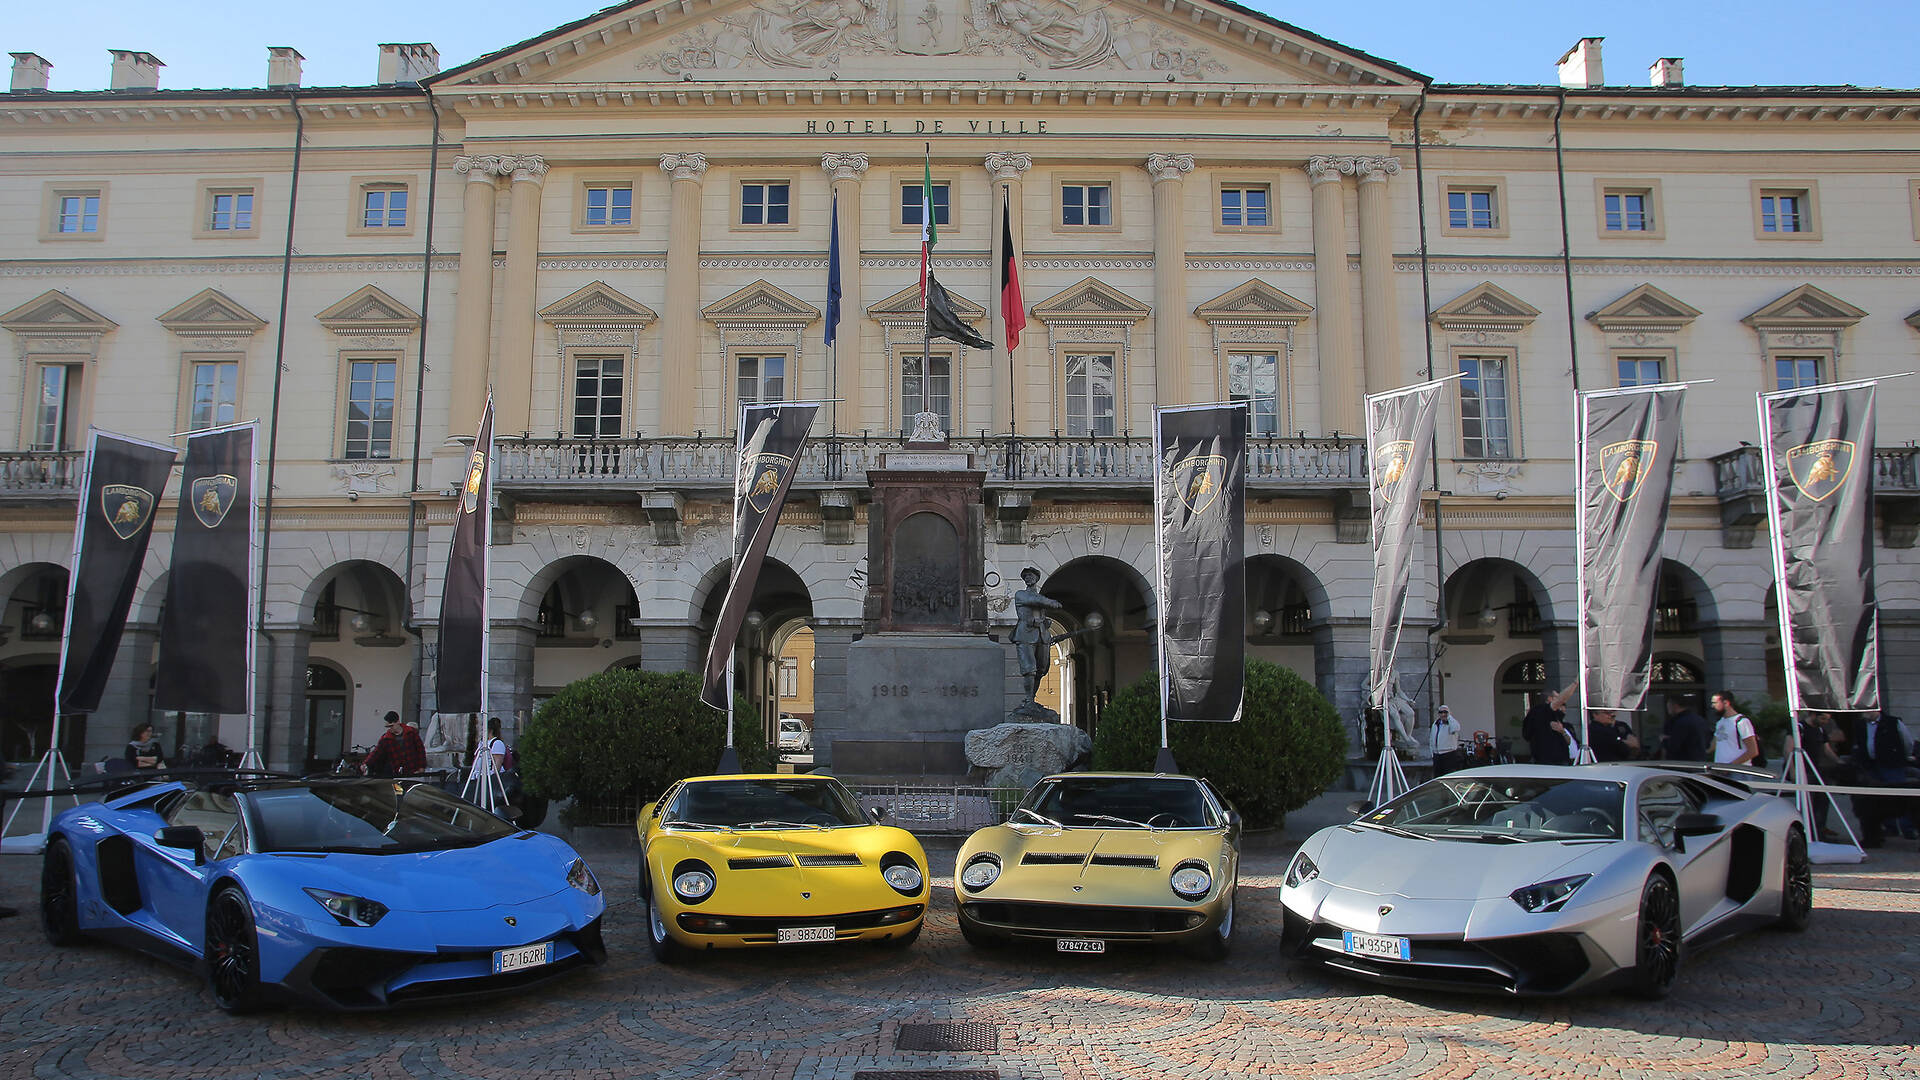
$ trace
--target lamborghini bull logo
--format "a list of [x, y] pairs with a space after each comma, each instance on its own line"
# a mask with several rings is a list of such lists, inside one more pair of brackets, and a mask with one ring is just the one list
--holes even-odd
[[191, 507], [196, 517], [205, 528], [212, 529], [217, 527], [222, 523], [234, 504], [238, 489], [238, 478], [229, 474], [218, 474], [193, 479], [190, 489]]
[[1398, 488], [1406, 477], [1414, 446], [1411, 440], [1399, 440], [1385, 443], [1376, 449], [1374, 457], [1375, 478], [1374, 487], [1383, 503], [1393, 503]]
[[1599, 450], [1598, 463], [1602, 482], [1608, 492], [1621, 502], [1629, 501], [1638, 493], [1658, 448], [1658, 442], [1645, 440], [1627, 440], [1606, 445]]
[[485, 450], [475, 449], [471, 454], [468, 474], [463, 486], [461, 506], [461, 514], [469, 514], [478, 508], [485, 480], [488, 456]]
[[1216, 503], [1225, 483], [1227, 463], [1225, 456], [1214, 454], [1192, 454], [1170, 465], [1166, 481], [1171, 486], [1180, 502], [1192, 516], [1203, 514]]
[[788, 456], [766, 453], [757, 456], [751, 464], [747, 474], [751, 476], [745, 500], [758, 513], [766, 514], [781, 490], [783, 481], [792, 466], [792, 458]]
[[104, 485], [101, 494], [101, 510], [111, 529], [122, 540], [130, 539], [144, 527], [156, 502], [154, 494], [136, 485]]
[[1792, 481], [1802, 494], [1815, 501], [1824, 501], [1845, 484], [1853, 468], [1857, 447], [1853, 441], [1832, 439], [1816, 441], [1789, 449], [1786, 453], [1786, 467]]

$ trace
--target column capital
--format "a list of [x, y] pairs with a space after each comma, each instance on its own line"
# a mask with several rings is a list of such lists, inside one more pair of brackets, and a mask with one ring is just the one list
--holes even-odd
[[1033, 166], [1031, 156], [1025, 153], [995, 152], [987, 155], [983, 163], [990, 176], [991, 181], [995, 183], [1017, 181]]
[[454, 160], [453, 167], [456, 174], [466, 175], [470, 181], [490, 180], [495, 177], [509, 174], [512, 170], [505, 162], [512, 160], [498, 155], [461, 155]]
[[699, 153], [670, 153], [661, 155], [659, 167], [676, 181], [685, 180], [699, 182], [708, 167], [706, 155]]
[[1156, 153], [1148, 156], [1145, 163], [1146, 170], [1155, 183], [1182, 180], [1196, 165], [1192, 154], [1172, 154]]
[[1361, 183], [1383, 183], [1391, 177], [1400, 173], [1402, 169], [1400, 160], [1394, 156], [1373, 156], [1371, 157], [1357, 157], [1353, 159], [1355, 170]]
[[869, 168], [869, 155], [862, 153], [830, 153], [822, 154], [821, 165], [823, 171], [829, 175], [834, 182], [845, 180], [859, 180]]
[[1309, 158], [1303, 167], [1313, 184], [1317, 185], [1329, 181], [1337, 181], [1344, 175], [1354, 175], [1357, 171], [1356, 159], [1351, 156], [1314, 156]]
[[543, 182], [544, 177], [549, 170], [549, 166], [543, 156], [536, 155], [505, 156], [501, 160], [503, 171], [511, 174], [512, 183], [533, 182]]

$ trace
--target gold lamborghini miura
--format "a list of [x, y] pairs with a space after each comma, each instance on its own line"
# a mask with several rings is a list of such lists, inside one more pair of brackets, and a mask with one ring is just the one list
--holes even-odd
[[840, 781], [823, 775], [711, 775], [682, 780], [642, 810], [637, 825], [643, 856], [640, 890], [648, 906], [649, 943], [656, 957], [671, 964], [698, 950], [858, 940], [904, 948], [919, 936], [928, 897], [926, 856], [920, 843], [905, 830], [881, 825], [864, 811]]
[[958, 855], [955, 887], [960, 931], [977, 947], [1013, 940], [1051, 940], [1058, 952], [1103, 953], [1109, 943], [1178, 943], [1211, 960], [1225, 957], [1231, 940], [1240, 833], [1240, 817], [1207, 781], [1188, 776], [1132, 773], [1069, 773], [1043, 778], [1026, 796], [1007, 823], [974, 832]]

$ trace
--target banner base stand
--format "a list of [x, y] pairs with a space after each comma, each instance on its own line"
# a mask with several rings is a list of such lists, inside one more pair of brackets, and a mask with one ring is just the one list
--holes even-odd
[[742, 771], [739, 757], [734, 747], [729, 746], [724, 749], [716, 769], [716, 774], [738, 774]]
[[1816, 865], [1857, 864], [1866, 861], [1866, 854], [1862, 849], [1848, 844], [1815, 841], [1808, 844], [1809, 860]]
[[[44, 849], [55, 811], [53, 794], [35, 796], [35, 789], [50, 793], [59, 789], [72, 787], [72, 776], [57, 746], [50, 748], [44, 753], [27, 783], [14, 797], [0, 834], [0, 851], [7, 853], [38, 854]], [[38, 798], [42, 805], [38, 831], [19, 835], [11, 835], [14, 825], [27, 798]], [[67, 799], [70, 806], [78, 806], [78, 798], [68, 794]]]
[[1379, 807], [1409, 790], [1410, 785], [1400, 764], [1397, 751], [1389, 746], [1382, 748], [1376, 773], [1369, 791], [1367, 800], [1371, 807]]
[[1177, 774], [1179, 770], [1174, 757], [1169, 747], [1163, 746], [1158, 751], [1153, 768], [1153, 772], [1160, 773]]
[[29, 855], [42, 854], [47, 837], [42, 834], [28, 834], [19, 836], [9, 836], [0, 841], [0, 854], [25, 854]]

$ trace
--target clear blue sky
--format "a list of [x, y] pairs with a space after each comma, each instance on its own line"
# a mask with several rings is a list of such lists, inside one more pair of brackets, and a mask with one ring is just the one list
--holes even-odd
[[[1609, 84], [1646, 85], [1646, 66], [1661, 56], [1684, 57], [1687, 82], [1698, 85], [1847, 84], [1911, 88], [1920, 85], [1920, 3], [1915, 0], [1832, 0], [1809, 7], [1803, 0], [1625, 0], [1557, 6], [1533, 0], [1488, 0], [1468, 5], [1389, 0], [1313, 6], [1253, 0], [1248, 5], [1321, 35], [1422, 72], [1443, 83], [1555, 83], [1554, 61], [1581, 36], [1602, 36]], [[290, 45], [306, 56], [305, 85], [363, 85], [373, 82], [379, 42], [432, 42], [448, 68], [609, 6], [602, 0], [567, 3], [485, 0], [325, 0], [285, 6], [206, 0], [189, 5], [163, 0], [100, 0], [74, 8], [41, 0], [0, 0], [8, 10], [0, 20], [0, 47], [40, 54], [54, 63], [52, 90], [100, 90], [108, 84], [108, 48], [141, 49], [165, 61], [160, 84], [166, 89], [263, 86], [267, 46]]]

